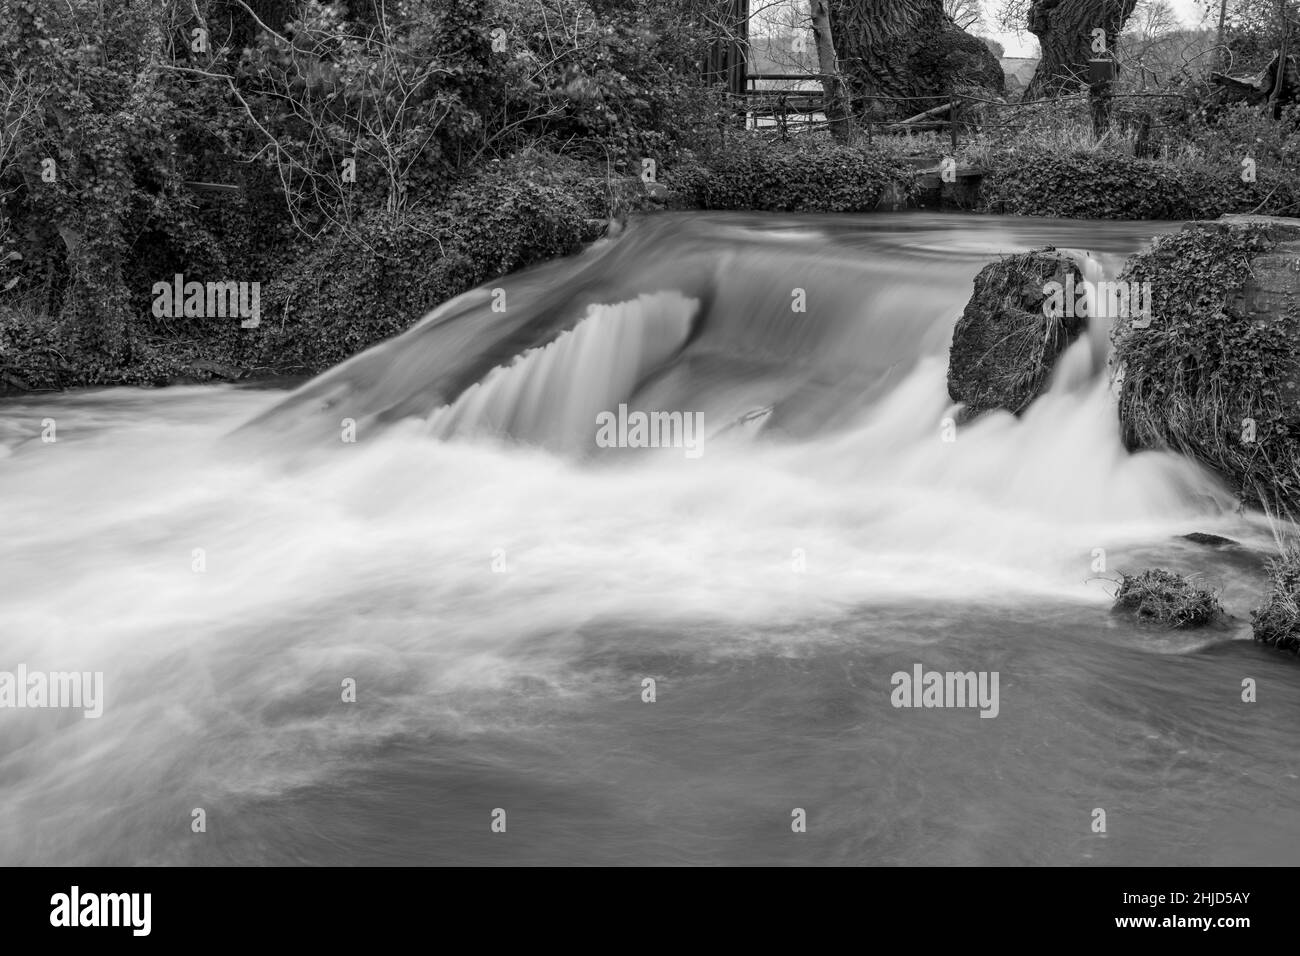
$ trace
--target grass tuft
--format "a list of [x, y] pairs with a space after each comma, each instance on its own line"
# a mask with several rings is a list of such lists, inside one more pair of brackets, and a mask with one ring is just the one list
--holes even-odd
[[1139, 620], [1173, 629], [1182, 629], [1199, 627], [1209, 623], [1224, 612], [1213, 591], [1198, 586], [1190, 577], [1162, 569], [1150, 569], [1135, 575], [1121, 575], [1121, 582], [1116, 595], [1115, 609], [1132, 612]]
[[1268, 570], [1271, 588], [1264, 605], [1252, 612], [1252, 626], [1255, 639], [1278, 649], [1300, 653], [1300, 549], [1290, 547], [1268, 563]]

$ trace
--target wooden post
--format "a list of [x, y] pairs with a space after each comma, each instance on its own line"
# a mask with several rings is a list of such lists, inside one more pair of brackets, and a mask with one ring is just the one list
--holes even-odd
[[1094, 134], [1099, 139], [1106, 134], [1109, 126], [1112, 97], [1112, 84], [1116, 71], [1116, 62], [1112, 59], [1089, 59], [1089, 98], [1093, 124]]
[[733, 0], [731, 7], [731, 22], [736, 37], [731, 46], [729, 61], [729, 86], [732, 93], [743, 97], [748, 88], [748, 22], [750, 13], [748, 0]]
[[957, 113], [958, 105], [958, 100], [955, 94], [952, 94], [950, 98], [949, 111], [949, 122], [951, 147], [954, 157], [954, 162], [958, 143]]

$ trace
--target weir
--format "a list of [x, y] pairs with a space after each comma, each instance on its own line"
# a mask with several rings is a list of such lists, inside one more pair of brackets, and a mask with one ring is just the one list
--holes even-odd
[[[0, 758], [0, 843], [10, 863], [416, 862], [473, 860], [486, 819], [491, 807], [572, 807], [553, 835], [509, 848], [530, 860], [602, 852], [697, 860], [718, 818], [699, 815], [702, 786], [730, 809], [741, 792], [778, 808], [807, 786], [828, 820], [860, 820], [864, 801], [928, 780], [929, 819], [969, 820], [972, 835], [886, 852], [911, 862], [952, 861], [954, 846], [980, 847], [990, 821], [1049, 815], [1104, 768], [1131, 795], [1149, 793], [1146, 763], [1114, 757], [1116, 731], [1151, 743], [1157, 773], [1177, 759], [1197, 763], [1188, 785], [1161, 793], [1160, 813], [1194, 814], [1265, 762], [1278, 789], [1239, 795], [1252, 806], [1280, 799], [1293, 746], [1285, 726], [1262, 726], [1247, 706], [1214, 716], [1257, 743], [1235, 763], [1210, 733], [1173, 741], [1189, 698], [1207, 700], [1240, 682], [1242, 661], [1226, 653], [1165, 660], [1189, 648], [1111, 618], [1104, 574], [1198, 549], [1236, 595], [1256, 572], [1178, 536], [1205, 531], [1260, 549], [1271, 539], [1210, 473], [1171, 453], [1128, 453], [1121, 442], [1099, 323], [1061, 355], [1046, 392], [1018, 416], [995, 411], [945, 433], [947, 348], [977, 272], [1000, 254], [1050, 246], [1085, 251], [1084, 276], [1104, 281], [1151, 235], [1151, 223], [1066, 223], [971, 216], [692, 216], [650, 219], [578, 256], [495, 281], [441, 306], [413, 328], [286, 394], [237, 388], [119, 389], [36, 398], [9, 411], [23, 425], [0, 469], [1, 659], [71, 673], [103, 673], [104, 714], [3, 707], [7, 748]], [[920, 663], [934, 673], [975, 674], [999, 674], [996, 720], [967, 708], [892, 708], [890, 675]], [[691, 460], [680, 449], [601, 448], [597, 415], [634, 411], [702, 414], [703, 454]], [[1039, 846], [999, 837], [992, 859], [1072, 862], [1078, 845], [1065, 838]], [[915, 799], [877, 801], [882, 833], [913, 825]], [[192, 840], [188, 812], [202, 806], [239, 825]], [[788, 740], [799, 761], [784, 769], [761, 758], [772, 739]], [[647, 792], [683, 830], [644, 823]], [[464, 802], [429, 799], [486, 779]], [[1051, 735], [1054, 773], [1040, 776], [1043, 735]], [[640, 702], [643, 678], [658, 679], [658, 704]], [[36, 438], [45, 418], [58, 421], [58, 444]], [[709, 759], [681, 765], [682, 741]], [[608, 843], [582, 837], [606, 818]], [[355, 421], [355, 442], [341, 441], [342, 419]]]

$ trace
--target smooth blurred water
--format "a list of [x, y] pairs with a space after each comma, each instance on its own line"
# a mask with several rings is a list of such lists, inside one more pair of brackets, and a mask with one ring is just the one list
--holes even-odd
[[[449, 304], [416, 328], [291, 394], [226, 387], [96, 391], [5, 400], [0, 410], [0, 667], [105, 672], [105, 714], [0, 708], [0, 863], [620, 863], [1089, 864], [1300, 862], [1300, 760], [1292, 736], [1300, 716], [1300, 672], [1292, 659], [1253, 645], [1248, 622], [1273, 538], [1259, 516], [1238, 513], [1218, 480], [1182, 459], [1121, 448], [1099, 327], [1063, 357], [1052, 390], [1021, 417], [990, 415], [944, 441], [946, 346], [977, 271], [999, 254], [1052, 244], [1088, 252], [1099, 276], [1169, 225], [913, 214], [865, 217], [676, 216], [654, 220], [582, 256], [518, 275]], [[1235, 618], [1214, 630], [1180, 634], [1139, 628], [1109, 614], [1115, 572], [1156, 565], [1204, 574]], [[891, 674], [914, 666], [1000, 673], [1000, 714], [891, 707]], [[705, 451], [597, 447], [592, 413], [617, 404], [704, 414]], [[1178, 538], [1195, 530], [1228, 535], [1243, 546], [1213, 550]], [[1240, 701], [1244, 677], [1258, 681], [1257, 703]], [[807, 810], [808, 832], [791, 832], [792, 809]], [[1107, 833], [1091, 832], [1094, 808], [1107, 810]], [[507, 832], [490, 831], [494, 808], [507, 811]], [[207, 811], [207, 833], [190, 831], [196, 807]], [[57, 442], [40, 441], [45, 418], [57, 422]], [[344, 679], [356, 680], [356, 703], [340, 699]], [[643, 679], [656, 680], [656, 702], [642, 702]], [[793, 289], [803, 289], [808, 311], [792, 312]]]

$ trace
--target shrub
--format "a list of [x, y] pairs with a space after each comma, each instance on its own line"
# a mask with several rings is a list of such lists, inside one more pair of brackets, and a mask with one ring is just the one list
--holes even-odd
[[497, 57], [506, 92], [500, 127], [488, 139], [492, 145], [515, 149], [525, 142], [545, 142], [592, 162], [608, 163], [619, 171], [633, 171], [646, 156], [668, 163], [682, 146], [695, 143], [703, 130], [712, 130], [731, 113], [719, 92], [700, 81], [691, 65], [707, 59], [713, 30], [704, 10], [673, 2], [627, 3], [617, 0], [559, 4], [558, 22], [563, 24], [563, 36], [556, 35], [557, 10], [525, 0], [492, 0], [493, 20], [502, 27], [503, 48]]
[[[215, 70], [266, 133], [242, 158], [271, 164], [284, 181], [286, 200], [298, 227], [311, 235], [322, 235], [337, 221], [375, 214], [380, 206], [394, 222], [423, 195], [438, 195], [453, 181], [463, 155], [481, 143], [485, 117], [500, 108], [502, 75], [491, 49], [486, 6], [482, 0], [411, 0], [377, 8], [384, 13], [368, 22], [366, 5], [305, 0], [281, 33], [259, 32], [232, 73]], [[341, 163], [354, 161], [354, 182], [341, 181]]]
[[1115, 609], [1131, 612], [1138, 620], [1174, 629], [1194, 628], [1207, 624], [1224, 612], [1213, 592], [1198, 586], [1188, 577], [1163, 569], [1150, 569], [1135, 575], [1121, 575], [1121, 584], [1116, 594]]
[[1238, 165], [1190, 160], [1170, 162], [1099, 151], [1079, 151], [1063, 154], [1030, 147], [995, 154], [981, 185], [981, 202], [988, 211], [1047, 217], [1128, 220], [1178, 220], [1214, 218], [1225, 213], [1280, 210], [1294, 204], [1294, 193], [1284, 173], [1261, 166], [1257, 182], [1242, 182]]
[[706, 164], [682, 164], [668, 182], [693, 205], [707, 209], [738, 209], [776, 211], [860, 212], [875, 209], [887, 188], [894, 184], [913, 194], [917, 189], [915, 171], [894, 157], [868, 147], [838, 145], [822, 138], [799, 136], [786, 143], [767, 143], [757, 137], [737, 137], [725, 152], [716, 153]]
[[620, 218], [630, 212], [650, 208], [647, 193], [640, 179], [635, 176], [619, 174], [606, 164], [591, 164], [571, 156], [533, 147], [527, 147], [507, 157], [493, 161], [490, 168], [493, 175], [559, 189], [577, 201], [587, 216], [594, 219]]
[[581, 201], [560, 189], [489, 172], [453, 191], [446, 206], [413, 211], [398, 224], [381, 217], [359, 223], [351, 233], [335, 235], [310, 249], [264, 293], [264, 334], [257, 340], [258, 361], [315, 372], [327, 368], [381, 340], [403, 331], [438, 304], [491, 278], [547, 258], [567, 254], [592, 235]]
[[1165, 163], [1100, 152], [1055, 153], [1033, 147], [1008, 151], [995, 157], [994, 166], [987, 172], [981, 185], [983, 205], [992, 211], [1022, 215], [1090, 219], [1184, 219], [1187, 206], [1185, 185], [1175, 169]]
[[36, 311], [20, 306], [6, 304], [0, 305], [0, 393], [12, 390], [48, 390], [61, 388], [69, 382], [71, 369], [68, 360], [62, 353], [62, 343], [57, 324]]
[[541, 260], [570, 252], [585, 239], [594, 238], [589, 232], [586, 211], [581, 199], [557, 186], [543, 185], [514, 178], [508, 172], [490, 171], [453, 192], [448, 203], [437, 212], [442, 232], [449, 237], [455, 254], [466, 258], [472, 265], [469, 287], [493, 277]]

